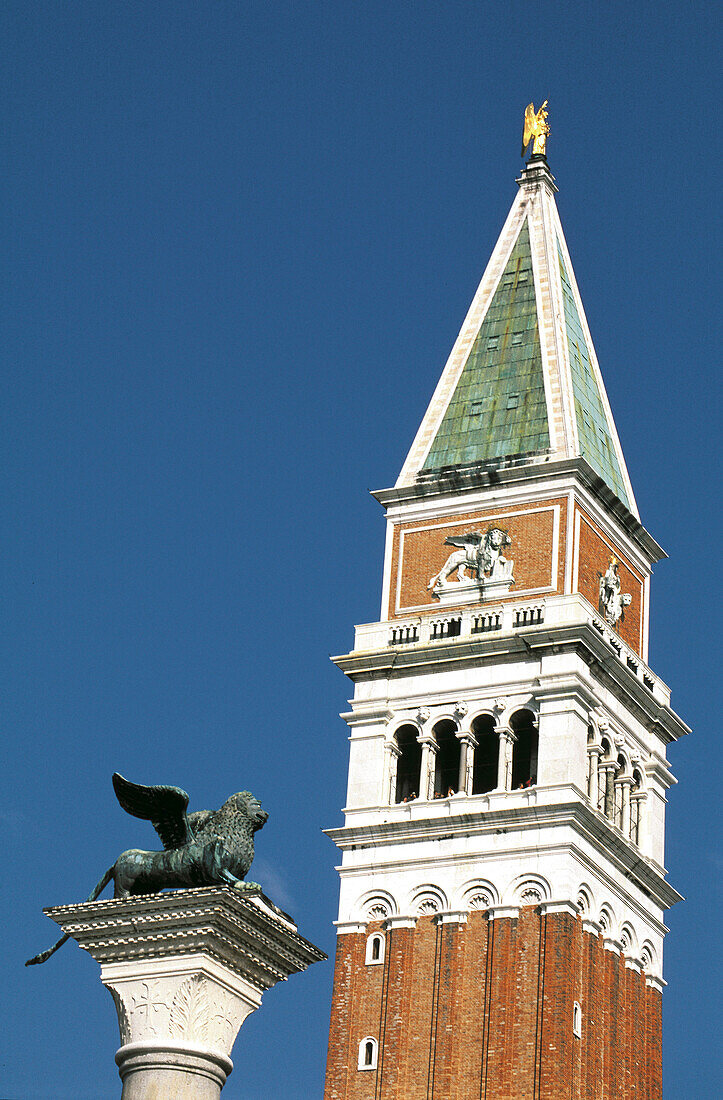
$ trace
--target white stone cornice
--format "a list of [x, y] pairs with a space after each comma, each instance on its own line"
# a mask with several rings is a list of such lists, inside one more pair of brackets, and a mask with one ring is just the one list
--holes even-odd
[[520, 906], [512, 905], [492, 905], [487, 909], [487, 913], [489, 920], [510, 919], [518, 919], [520, 912]]
[[[498, 791], [476, 796], [465, 796], [427, 801], [420, 799], [396, 806], [374, 807], [361, 811], [347, 811], [355, 824], [324, 831], [343, 851], [373, 849], [375, 856], [370, 868], [380, 866], [379, 847], [400, 842], [438, 841], [441, 828], [448, 839], [494, 836], [502, 829], [519, 831], [519, 847], [526, 847], [525, 834], [551, 826], [569, 826], [573, 832], [602, 852], [610, 864], [665, 909], [682, 899], [680, 894], [664, 879], [663, 869], [643, 857], [638, 848], [601, 814], [590, 806], [586, 794], [574, 787], [554, 785], [507, 792]], [[386, 819], [379, 821], [380, 810]]]
[[437, 913], [433, 918], [433, 922], [440, 925], [449, 924], [456, 924], [465, 925], [468, 920], [468, 912], [465, 910], [445, 910]]
[[360, 921], [335, 921], [334, 924], [337, 931], [337, 935], [342, 935], [364, 933], [367, 927], [367, 923]]
[[617, 939], [611, 936], [603, 936], [602, 940], [604, 949], [609, 951], [620, 956], [623, 952], [622, 943]]
[[404, 928], [412, 929], [416, 927], [417, 917], [412, 915], [395, 915], [387, 918], [383, 923], [382, 927], [386, 930], [391, 931]]
[[654, 989], [662, 994], [662, 993], [668, 983], [661, 977], [656, 975], [646, 975], [646, 986]]
[[601, 930], [599, 923], [594, 920], [587, 918], [583, 918], [581, 922], [583, 931], [587, 932], [596, 937], [600, 936]]
[[565, 913], [577, 918], [579, 915], [579, 908], [574, 902], [566, 900], [560, 900], [556, 901], [544, 901], [539, 904], [537, 908], [541, 914], [546, 915]]

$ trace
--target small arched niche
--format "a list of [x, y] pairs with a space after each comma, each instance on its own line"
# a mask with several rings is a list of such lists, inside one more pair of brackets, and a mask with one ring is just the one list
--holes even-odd
[[483, 714], [475, 718], [472, 723], [472, 731], [477, 742], [477, 746], [474, 751], [473, 781], [472, 794], [483, 794], [498, 789], [499, 738], [495, 726], [495, 720], [491, 715]]
[[449, 793], [457, 793], [459, 781], [460, 757], [460, 742], [456, 735], [457, 731], [456, 723], [450, 719], [443, 719], [434, 726], [434, 734], [437, 745], [437, 750], [435, 760], [435, 780], [434, 791], [435, 797], [446, 797]]
[[415, 725], [407, 724], [399, 728], [395, 733], [395, 739], [399, 753], [397, 764], [397, 772], [395, 796], [395, 802], [400, 803], [419, 796], [420, 788], [420, 775], [422, 750], [417, 738], [419, 733]]
[[512, 729], [516, 736], [516, 741], [513, 747], [512, 772], [512, 780], [511, 785], [513, 790], [533, 786], [537, 781], [538, 743], [538, 735], [535, 723], [535, 716], [530, 710], [522, 709], [513, 714], [510, 723]]

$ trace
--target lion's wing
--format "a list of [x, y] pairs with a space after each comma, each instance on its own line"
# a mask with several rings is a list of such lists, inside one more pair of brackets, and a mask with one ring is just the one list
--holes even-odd
[[117, 773], [113, 773], [113, 786], [121, 807], [132, 816], [151, 821], [165, 849], [179, 848], [192, 838], [186, 811], [189, 799], [188, 794], [179, 787], [158, 785], [148, 786], [132, 783]]
[[445, 544], [465, 549], [478, 546], [482, 540], [482, 536], [474, 532], [459, 536], [450, 536], [445, 539]]

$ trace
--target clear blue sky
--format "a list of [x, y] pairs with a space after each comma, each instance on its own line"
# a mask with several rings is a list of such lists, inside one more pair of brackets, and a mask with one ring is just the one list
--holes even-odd
[[[353, 625], [379, 616], [383, 516], [366, 490], [393, 484], [515, 192], [522, 114], [529, 100], [550, 99], [549, 161], [560, 188], [558, 204], [644, 523], [671, 556], [655, 570], [650, 664], [673, 688], [673, 704], [696, 733], [669, 753], [680, 784], [670, 792], [667, 859], [671, 881], [688, 899], [670, 913], [664, 1001], [666, 1100], [719, 1095], [716, 1002], [719, 992], [719, 770], [712, 743], [721, 723], [714, 657], [720, 624], [720, 523], [714, 471], [720, 448], [719, 199], [720, 9], [714, 4], [457, 2], [34, 2], [6, 0], [0, 9], [2, 401], [2, 779], [4, 964], [2, 1098], [117, 1098], [115, 1011], [92, 959], [71, 944], [42, 969], [24, 970], [21, 962], [55, 938], [41, 906], [83, 898], [121, 849], [152, 844], [151, 827], [127, 818], [115, 803], [109, 775], [185, 785], [195, 808], [217, 807], [231, 791], [251, 786], [272, 814], [259, 842], [255, 874], [314, 942], [333, 953], [337, 853], [320, 828], [339, 824], [345, 791], [347, 728], [337, 717], [351, 689], [327, 657], [350, 646]], [[296, 1100], [321, 1094], [332, 972], [328, 962], [276, 988], [242, 1028], [225, 1097]]]

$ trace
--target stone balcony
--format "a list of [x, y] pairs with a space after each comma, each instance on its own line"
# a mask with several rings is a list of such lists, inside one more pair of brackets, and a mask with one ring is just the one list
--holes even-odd
[[354, 654], [377, 652], [391, 647], [398, 648], [433, 646], [444, 644], [466, 643], [484, 635], [502, 637], [538, 630], [542, 625], [547, 630], [585, 624], [593, 628], [620, 663], [628, 669], [656, 700], [666, 706], [670, 705], [670, 690], [603, 619], [586, 599], [578, 594], [553, 596], [531, 601], [508, 601], [500, 604], [445, 610], [437, 609], [412, 617], [359, 625], [355, 629]]

